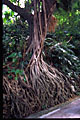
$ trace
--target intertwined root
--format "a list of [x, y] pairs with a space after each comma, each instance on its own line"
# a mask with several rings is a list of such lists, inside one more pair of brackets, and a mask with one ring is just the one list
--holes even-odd
[[5, 78], [4, 76], [3, 81], [3, 93], [4, 91], [3, 96], [3, 117], [6, 118], [22, 118], [28, 116], [28, 115], [37, 111], [39, 111], [41, 106], [38, 98], [35, 93], [33, 89], [27, 86], [27, 84], [22, 80], [21, 82], [21, 79], [16, 80], [18, 81], [13, 80], [9, 81], [6, 76]]
[[[29, 114], [40, 111], [42, 109], [44, 109], [55, 105], [61, 103], [65, 101], [70, 97], [72, 97], [73, 92], [71, 88], [71, 83], [70, 79], [65, 76], [60, 72], [57, 69], [53, 68], [44, 62], [41, 55], [42, 55], [42, 51], [44, 43], [45, 38], [47, 33], [47, 28], [49, 21], [50, 18], [53, 13], [55, 6], [56, 0], [51, 0], [51, 2], [43, 0], [39, 1], [34, 0], [33, 5], [34, 3], [34, 16], [31, 22], [29, 23], [31, 24], [30, 29], [32, 30], [30, 34], [30, 40], [29, 38], [30, 44], [26, 52], [27, 56], [31, 51], [32, 55], [26, 70], [24, 70], [25, 78], [26, 78], [26, 82], [24, 82], [23, 77], [19, 75], [17, 80], [14, 79], [15, 76], [13, 74], [13, 78], [10, 80], [8, 77], [8, 75], [4, 76], [3, 77], [3, 117], [6, 118], [20, 118], [27, 117]], [[40, 2], [42, 2], [42, 8], [40, 3]], [[24, 59], [24, 54], [23, 57]], [[32, 24], [33, 22], [33, 26]]]
[[33, 79], [31, 79], [33, 87], [33, 88], [35, 91], [41, 102], [41, 104], [46, 106], [47, 108], [50, 104], [50, 106], [53, 105], [63, 102], [68, 99], [68, 98], [72, 96], [73, 90], [72, 92], [71, 86], [70, 79], [65, 76], [55, 68], [53, 68], [46, 63], [42, 60], [41, 61], [31, 67], [30, 72], [30, 73], [32, 77], [31, 78]]
[[28, 72], [29, 79], [26, 75], [27, 82], [25, 83], [20, 75], [19, 78], [17, 81], [13, 79], [14, 80], [8, 80], [8, 77], [3, 77], [3, 103], [4, 101], [3, 108], [3, 113], [4, 117], [7, 117], [8, 114], [8, 118], [11, 117], [18, 117], [20, 118], [25, 117], [32, 113], [37, 112], [44, 108], [44, 109], [55, 105], [63, 102], [67, 100], [68, 100], [68, 98], [72, 97], [73, 92], [72, 91], [71, 86], [70, 79], [65, 76], [60, 72], [57, 69], [53, 68], [47, 64], [41, 59], [41, 60], [36, 63], [36, 61], [31, 63], [29, 70], [29, 74]]

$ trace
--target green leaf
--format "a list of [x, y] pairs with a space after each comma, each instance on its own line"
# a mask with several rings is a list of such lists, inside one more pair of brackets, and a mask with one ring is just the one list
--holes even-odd
[[22, 55], [20, 51], [18, 54], [18, 57], [22, 58]]
[[26, 78], [24, 76], [24, 82], [26, 82]]
[[8, 56], [8, 58], [13, 57], [11, 58], [16, 57], [17, 53], [12, 53], [12, 54]]
[[15, 15], [14, 14], [13, 10], [12, 12], [11, 10], [11, 16]]
[[15, 73], [16, 70], [14, 69], [12, 69], [11, 72]]
[[15, 77], [15, 80], [18, 80], [18, 77]]
[[20, 70], [18, 69], [14, 72], [17, 74], [21, 73], [20, 72]]
[[10, 1], [16, 3], [16, 0], [12, 0]]
[[16, 58], [13, 58], [12, 62], [15, 62], [13, 63], [17, 62], [17, 59]]

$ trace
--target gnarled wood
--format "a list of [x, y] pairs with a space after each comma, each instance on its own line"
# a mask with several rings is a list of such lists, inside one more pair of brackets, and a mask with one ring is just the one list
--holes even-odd
[[[37, 111], [40, 111], [41, 109], [50, 107], [68, 100], [68, 98], [72, 97], [73, 92], [71, 88], [71, 82], [69, 78], [65, 76], [55, 68], [52, 67], [45, 63], [42, 56], [42, 51], [44, 46], [44, 42], [47, 32], [47, 27], [49, 23], [50, 16], [52, 15], [54, 8], [56, 0], [34, 0], [34, 10], [33, 23], [33, 27], [32, 29], [33, 33], [31, 33], [30, 40], [30, 45], [26, 53], [28, 54], [30, 51], [32, 54], [28, 66], [24, 66], [27, 68], [24, 70], [24, 74], [26, 79], [26, 84], [23, 80], [23, 76], [19, 76], [17, 81], [14, 80], [15, 75], [14, 77], [13, 75], [13, 79], [10, 81], [6, 75], [3, 79], [3, 90], [4, 92], [3, 94], [4, 110], [3, 112], [6, 119], [8, 113], [8, 118], [12, 117], [18, 118], [22, 118], [28, 116], [28, 115]], [[42, 2], [42, 6], [39, 5], [41, 4], [39, 3]], [[40, 13], [40, 6], [41, 7], [41, 11]], [[6, 109], [7, 112], [5, 112]], [[7, 100], [7, 104], [6, 102]]]

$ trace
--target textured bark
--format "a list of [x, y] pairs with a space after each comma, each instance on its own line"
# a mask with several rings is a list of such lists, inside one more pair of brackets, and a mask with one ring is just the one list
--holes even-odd
[[[28, 115], [37, 111], [40, 111], [41, 109], [50, 107], [63, 102], [67, 100], [71, 97], [72, 97], [73, 92], [71, 88], [71, 80], [60, 72], [57, 69], [50, 66], [46, 63], [44, 61], [42, 55], [42, 50], [44, 45], [44, 41], [47, 33], [47, 28], [50, 17], [51, 16], [53, 11], [54, 11], [55, 5], [56, 0], [52, 0], [50, 5], [49, 1], [50, 0], [34, 0], [34, 9], [33, 28], [33, 33], [31, 33], [30, 39], [30, 43], [28, 48], [26, 52], [27, 54], [31, 52], [32, 54], [28, 66], [24, 66], [27, 68], [24, 71], [25, 79], [26, 77], [26, 82], [23, 81], [23, 77], [19, 75], [19, 77], [17, 81], [14, 80], [14, 78], [13, 76], [13, 80], [10, 81], [7, 76], [4, 76], [3, 79], [3, 89], [4, 93], [3, 98], [3, 103], [4, 101], [3, 107], [4, 109], [3, 114], [5, 118], [15, 117], [16, 118], [22, 118], [28, 116]], [[40, 2], [42, 2], [42, 6], [41, 11], [43, 12], [40, 12]], [[48, 6], [49, 4], [49, 7], [46, 6]]]

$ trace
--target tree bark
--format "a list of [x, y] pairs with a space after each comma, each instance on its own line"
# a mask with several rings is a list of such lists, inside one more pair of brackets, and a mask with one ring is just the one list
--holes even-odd
[[[72, 97], [73, 92], [71, 88], [71, 82], [69, 78], [65, 76], [55, 68], [52, 67], [45, 63], [43, 59], [42, 52], [44, 44], [44, 41], [47, 33], [47, 29], [48, 23], [53, 11], [54, 11], [56, 0], [50, 0], [52, 1], [46, 0], [34, 0], [34, 7], [33, 26], [33, 33], [31, 33], [31, 41], [29, 47], [26, 52], [27, 54], [31, 52], [32, 54], [28, 65], [24, 71], [24, 72], [26, 79], [27, 82], [26, 83], [22, 80], [22, 76], [19, 76], [19, 78], [16, 82], [17, 87], [14, 86], [15, 81], [10, 81], [6, 78], [4, 76], [3, 88], [4, 86], [4, 91], [6, 91], [8, 101], [11, 101], [10, 106], [12, 106], [12, 108], [9, 107], [11, 111], [10, 112], [10, 117], [12, 116], [21, 118], [24, 117], [28, 116], [30, 114], [40, 110], [44, 108], [47, 108], [63, 102], [66, 100], [68, 100], [69, 97]], [[42, 2], [42, 6], [40, 6], [40, 2]], [[5, 102], [5, 97], [4, 99], [4, 104]], [[23, 12], [23, 9], [19, 9], [22, 10]], [[17, 9], [16, 9], [17, 11], [19, 10]], [[7, 107], [8, 109], [8, 104]], [[12, 6], [11, 8], [13, 8]], [[40, 11], [41, 9], [41, 13]], [[15, 87], [15, 91], [14, 89]]]

